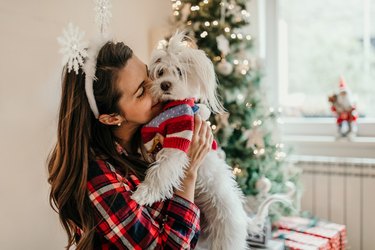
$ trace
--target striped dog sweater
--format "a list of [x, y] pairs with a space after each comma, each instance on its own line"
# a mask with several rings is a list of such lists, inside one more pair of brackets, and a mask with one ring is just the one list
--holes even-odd
[[[141, 132], [143, 142], [148, 153], [155, 157], [158, 152], [163, 148], [173, 148], [181, 150], [186, 153], [188, 150], [192, 139], [194, 128], [194, 115], [197, 111], [199, 107], [194, 102], [194, 97], [189, 99], [170, 101], [164, 106], [162, 112], [148, 123], [142, 127]], [[217, 150], [217, 144], [215, 139], [212, 144], [212, 149]]]

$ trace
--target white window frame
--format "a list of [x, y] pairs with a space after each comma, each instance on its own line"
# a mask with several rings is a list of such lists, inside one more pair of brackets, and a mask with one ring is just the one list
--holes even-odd
[[[358, 136], [351, 140], [336, 140], [337, 130], [334, 118], [290, 118], [284, 117], [282, 128], [282, 138], [285, 143], [290, 145], [296, 149], [295, 154], [300, 154], [319, 155], [357, 157], [375, 158], [375, 118], [360, 118], [358, 125]], [[264, 61], [265, 71], [265, 76], [262, 80], [266, 90], [272, 90], [267, 92], [270, 105], [276, 107], [280, 107], [280, 97], [281, 89], [279, 84], [279, 80], [283, 73], [278, 66], [281, 58], [286, 56], [279, 47], [280, 36], [279, 29], [280, 25], [279, 20], [279, 13], [277, 0], [257, 0], [257, 4], [259, 32], [259, 57]]]

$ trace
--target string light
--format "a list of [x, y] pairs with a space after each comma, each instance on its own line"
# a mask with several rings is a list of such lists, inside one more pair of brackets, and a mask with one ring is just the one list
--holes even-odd
[[231, 36], [232, 39], [235, 39], [236, 38], [236, 34], [232, 33]]
[[200, 7], [196, 5], [191, 7], [191, 11], [197, 11], [201, 8]]
[[215, 125], [213, 125], [211, 126], [212, 130], [216, 130], [217, 126]]
[[168, 43], [167, 41], [163, 39], [164, 40], [161, 40], [158, 42], [157, 49], [161, 49], [165, 47]]
[[204, 0], [203, 2], [204, 4], [208, 4], [209, 1], [208, 0]]
[[246, 35], [246, 38], [247, 40], [251, 40], [252, 39], [251, 35]]
[[246, 75], [247, 74], [247, 70], [243, 69], [242, 68], [241, 73], [242, 75]]
[[238, 100], [242, 101], [244, 98], [245, 97], [241, 94], [238, 94], [237, 97]]
[[236, 65], [240, 64], [238, 63], [240, 62], [236, 59], [232, 61], [234, 62], [233, 63]]
[[181, 6], [181, 4], [182, 4], [180, 0], [176, 1], [176, 2], [172, 4], [173, 9], [175, 10], [179, 10], [179, 6]]
[[201, 38], [205, 38], [208, 34], [208, 32], [206, 31], [204, 31], [200, 34]]
[[174, 16], [179, 16], [180, 12], [179, 14], [179, 11], [175, 10], [177, 11], [174, 11], [173, 15], [174, 13]]
[[243, 39], [243, 35], [239, 33], [240, 34], [237, 34], [238, 39], [242, 40]]
[[245, 59], [243, 62], [244, 65], [248, 65], [249, 63], [249, 61]]
[[221, 61], [222, 58], [220, 56], [216, 56], [212, 59], [217, 62], [220, 61]]
[[216, 20], [211, 23], [215, 26], [217, 26], [219, 22]]
[[259, 151], [259, 154], [262, 155], [265, 153], [265, 149], [263, 148], [262, 147]]
[[262, 122], [261, 120], [257, 120], [253, 122], [253, 126], [259, 126], [263, 123]]
[[236, 167], [235, 167], [232, 172], [234, 175], [237, 175], [241, 173], [242, 171], [240, 168]]
[[252, 104], [247, 102], [246, 105], [247, 108], [251, 108], [252, 106]]
[[230, 33], [230, 28], [229, 27], [225, 27], [224, 30], [224, 31], [228, 33], [229, 31]]
[[211, 26], [210, 25], [210, 22], [207, 21], [203, 24], [207, 27]]
[[275, 160], [279, 161], [285, 158], [286, 157], [286, 153], [281, 151], [277, 151], [275, 154]]
[[246, 17], [250, 17], [250, 13], [248, 11], [244, 10], [243, 11], [242, 9], [241, 14]]
[[192, 23], [192, 21], [188, 21], [187, 24], [188, 25], [190, 26]]

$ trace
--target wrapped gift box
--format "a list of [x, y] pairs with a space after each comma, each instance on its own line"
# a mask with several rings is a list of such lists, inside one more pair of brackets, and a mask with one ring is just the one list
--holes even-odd
[[347, 240], [346, 235], [346, 229], [345, 225], [322, 221], [316, 219], [312, 219], [299, 217], [284, 217], [273, 224], [278, 229], [297, 232], [321, 238], [328, 240], [329, 245], [329, 249], [334, 249], [341, 250], [345, 249], [346, 244]]
[[319, 237], [294, 231], [287, 230], [283, 229], [279, 229], [273, 233], [273, 237], [276, 238], [285, 239], [285, 246], [289, 249], [296, 249], [303, 250], [307, 249], [322, 250], [329, 250], [330, 248], [330, 244], [328, 239], [323, 238]]

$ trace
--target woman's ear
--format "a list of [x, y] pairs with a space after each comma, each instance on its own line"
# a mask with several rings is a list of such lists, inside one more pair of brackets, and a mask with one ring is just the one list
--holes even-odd
[[103, 114], [99, 115], [99, 116], [98, 120], [102, 123], [106, 125], [117, 125], [122, 123], [125, 119], [120, 115], [113, 113], [115, 114]]

